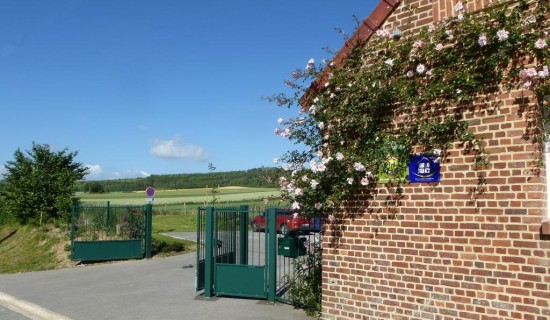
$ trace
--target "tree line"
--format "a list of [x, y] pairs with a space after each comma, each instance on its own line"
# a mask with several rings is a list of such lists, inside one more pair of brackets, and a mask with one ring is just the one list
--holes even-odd
[[282, 173], [280, 168], [270, 168], [263, 167], [239, 171], [219, 172], [180, 174], [152, 175], [145, 178], [135, 178], [112, 180], [86, 181], [79, 181], [76, 185], [78, 191], [83, 192], [97, 193], [110, 192], [123, 192], [140, 191], [144, 190], [148, 187], [153, 187], [157, 189], [182, 189], [223, 187], [228, 186], [259, 187], [278, 187], [278, 178]]
[[215, 168], [210, 165], [210, 173], [159, 175], [152, 175], [146, 178], [142, 178], [96, 181], [87, 181], [83, 180], [88, 173], [88, 167], [76, 161], [77, 151], [71, 151], [66, 148], [57, 151], [46, 144], [38, 144], [33, 142], [32, 149], [25, 151], [18, 149], [14, 152], [14, 159], [5, 163], [6, 172], [0, 175], [0, 226], [13, 223], [39, 225], [50, 222], [65, 222], [70, 220], [71, 203], [77, 200], [74, 195], [76, 191], [89, 192], [140, 191], [150, 187], [161, 189], [208, 188], [215, 188], [227, 186], [262, 187], [276, 187], [278, 178], [282, 173], [282, 169], [276, 168], [257, 168], [244, 171], [214, 172]]

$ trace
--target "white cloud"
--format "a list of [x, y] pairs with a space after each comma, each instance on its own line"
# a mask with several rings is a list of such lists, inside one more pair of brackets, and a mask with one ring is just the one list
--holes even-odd
[[102, 173], [102, 169], [100, 165], [84, 165], [86, 166], [88, 170], [88, 174], [92, 176], [97, 176], [101, 174]]
[[191, 159], [191, 160], [203, 162], [208, 160], [208, 156], [205, 150], [201, 146], [190, 144], [184, 144], [180, 137], [176, 135], [176, 137], [170, 140], [162, 140], [158, 139], [153, 141], [153, 146], [149, 149], [150, 154], [156, 157], [171, 159]]
[[84, 179], [88, 181], [101, 180], [111, 180], [131, 178], [139, 178], [137, 177], [145, 178], [150, 176], [150, 173], [142, 170], [136, 169], [130, 169], [123, 171], [106, 171], [101, 168], [100, 165], [86, 165], [90, 173]]
[[106, 179], [120, 179], [131, 178], [142, 177], [144, 178], [150, 176], [150, 174], [142, 170], [125, 170], [127, 171], [119, 172], [121, 171], [116, 171], [109, 175]]
[[144, 171], [140, 171], [140, 173], [143, 177], [147, 177], [151, 175], [151, 174]]

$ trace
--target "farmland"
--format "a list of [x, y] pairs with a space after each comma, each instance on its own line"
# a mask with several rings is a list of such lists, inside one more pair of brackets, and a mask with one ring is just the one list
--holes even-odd
[[[276, 188], [231, 187], [220, 187], [214, 195], [211, 189], [202, 188], [198, 189], [156, 190], [154, 197], [154, 207], [155, 213], [168, 214], [177, 214], [195, 212], [197, 206], [211, 204], [215, 196], [216, 204], [229, 205], [250, 204], [258, 206], [266, 205], [264, 201], [268, 200], [267, 205], [274, 206], [281, 205], [280, 200], [280, 191]], [[85, 203], [105, 204], [108, 200], [111, 205], [134, 205], [145, 204], [147, 196], [144, 191], [122, 192], [113, 192], [97, 194], [93, 193], [77, 193], [77, 197]]]

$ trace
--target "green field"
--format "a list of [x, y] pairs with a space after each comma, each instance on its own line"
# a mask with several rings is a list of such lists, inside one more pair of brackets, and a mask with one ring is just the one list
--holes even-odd
[[[156, 190], [153, 203], [155, 214], [175, 214], [192, 213], [196, 212], [197, 206], [211, 204], [213, 199], [212, 189], [207, 189], [202, 189]], [[272, 206], [280, 206], [280, 191], [276, 188], [227, 187], [221, 187], [215, 195], [217, 205], [232, 205], [247, 204], [255, 206], [266, 206], [265, 199], [269, 199], [267, 205]], [[75, 195], [85, 203], [105, 203], [108, 201], [113, 205], [134, 205], [145, 204], [147, 197], [144, 190], [137, 192], [114, 192], [98, 194], [80, 192]]]

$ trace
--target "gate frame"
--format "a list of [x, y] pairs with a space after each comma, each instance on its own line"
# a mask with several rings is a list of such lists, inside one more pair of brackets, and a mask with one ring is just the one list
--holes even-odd
[[[197, 291], [204, 290], [204, 298], [211, 298], [217, 294], [214, 289], [215, 281], [215, 272], [216, 264], [214, 251], [216, 246], [214, 233], [215, 231], [215, 219], [216, 211], [224, 208], [216, 208], [211, 206], [203, 208], [205, 216], [204, 255], [204, 270], [201, 270], [201, 264], [199, 249], [197, 253], [196, 288]], [[265, 230], [265, 259], [263, 267], [265, 271], [263, 280], [265, 291], [265, 296], [269, 302], [277, 302], [277, 249], [276, 208], [269, 208], [267, 211], [267, 224]], [[248, 205], [243, 205], [238, 208], [239, 215], [239, 226], [240, 264], [244, 265], [248, 265]], [[200, 240], [201, 224], [200, 207], [197, 222], [197, 239]], [[201, 271], [204, 273], [204, 286], [199, 285]], [[261, 267], [259, 266], [249, 266], [252, 267]], [[239, 296], [238, 293], [233, 296]]]

